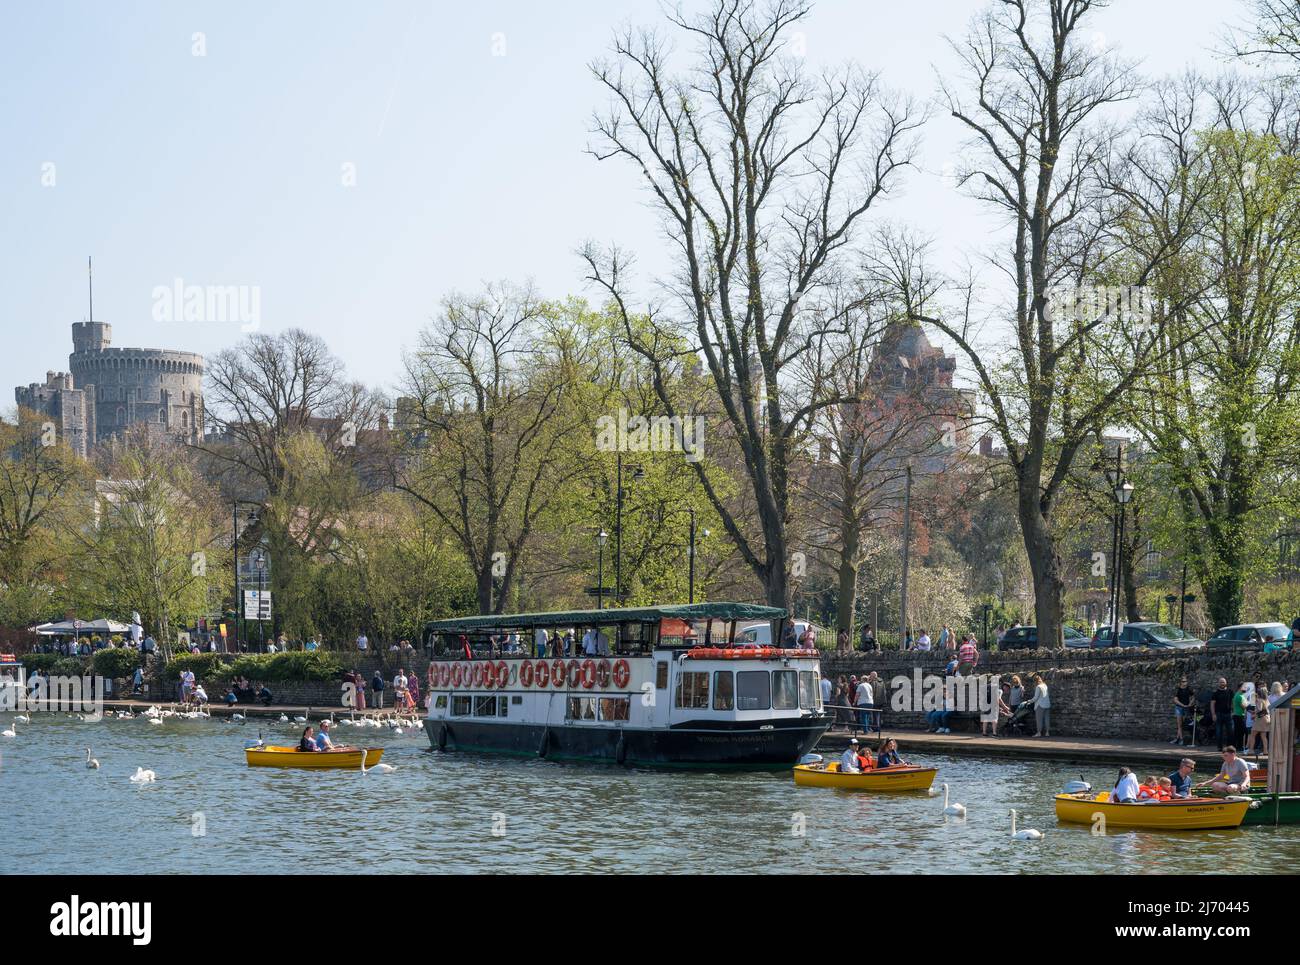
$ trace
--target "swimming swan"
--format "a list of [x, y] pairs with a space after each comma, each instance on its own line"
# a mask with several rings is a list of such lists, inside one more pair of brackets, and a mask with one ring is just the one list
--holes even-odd
[[965, 817], [966, 813], [966, 807], [960, 803], [955, 803], [949, 804], [949, 787], [946, 783], [942, 785], [944, 796], [944, 803], [943, 814], [948, 815]]
[[1016, 821], [1017, 813], [1015, 809], [1010, 809], [1011, 823], [1011, 837], [1016, 840], [1040, 840], [1043, 836], [1040, 831], [1033, 829], [1016, 830]]

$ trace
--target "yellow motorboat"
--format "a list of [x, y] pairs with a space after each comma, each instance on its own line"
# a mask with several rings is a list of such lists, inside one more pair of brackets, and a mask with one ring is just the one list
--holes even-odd
[[794, 780], [797, 785], [812, 787], [828, 787], [852, 790], [885, 792], [923, 790], [930, 789], [938, 768], [901, 765], [874, 769], [860, 773], [840, 772], [838, 762], [823, 764], [801, 764], [794, 767]]
[[1129, 828], [1159, 830], [1193, 830], [1235, 828], [1241, 824], [1250, 805], [1250, 800], [1244, 797], [1180, 799], [1156, 802], [1110, 803], [1106, 793], [1096, 794], [1087, 792], [1078, 794], [1059, 794], [1054, 798], [1058, 821], [1093, 825], [1101, 815], [1107, 828]]
[[342, 747], [329, 751], [313, 752], [299, 751], [297, 747], [285, 746], [246, 747], [245, 751], [248, 767], [302, 768], [307, 769], [361, 769], [363, 752], [366, 767], [373, 767], [379, 762], [383, 754], [383, 748], [370, 748]]

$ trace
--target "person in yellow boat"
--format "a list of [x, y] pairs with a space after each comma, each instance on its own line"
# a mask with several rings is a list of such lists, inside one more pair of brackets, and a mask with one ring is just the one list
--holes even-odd
[[1132, 803], [1137, 801], [1140, 790], [1139, 781], [1128, 767], [1121, 767], [1115, 786], [1110, 795], [1110, 803]]
[[319, 749], [313, 737], [313, 727], [307, 726], [304, 730], [298, 746], [298, 751], [311, 752], [317, 752]]
[[320, 722], [320, 728], [315, 738], [315, 742], [318, 750], [323, 751], [331, 751], [335, 749], [330, 736], [330, 723], [327, 719]]
[[858, 760], [859, 742], [855, 737], [850, 740], [849, 746], [842, 755], [840, 760], [839, 771], [842, 773], [861, 773], [861, 769]]
[[876, 766], [881, 768], [893, 766], [910, 766], [910, 762], [903, 760], [898, 753], [898, 746], [896, 740], [891, 738], [884, 741], [880, 746]]

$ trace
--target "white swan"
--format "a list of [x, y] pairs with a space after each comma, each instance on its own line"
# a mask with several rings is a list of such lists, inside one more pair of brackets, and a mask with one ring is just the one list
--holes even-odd
[[294, 722], [299, 723], [306, 723], [309, 719], [305, 716], [298, 715], [293, 718]]
[[161, 717], [150, 717], [148, 721], [150, 725], [162, 725], [163, 721]]
[[361, 755], [361, 773], [368, 774], [372, 772], [385, 773], [390, 773], [396, 770], [395, 766], [380, 762], [374, 766], [368, 768], [365, 761], [368, 750], [363, 747]]
[[13, 718], [13, 721], [16, 723], [20, 722], [26, 724], [30, 722], [30, 718], [26, 715], [18, 715]]
[[156, 779], [156, 775], [154, 771], [150, 769], [148, 770], [138, 767], [136, 773], [130, 776], [129, 780], [134, 783], [142, 784], [143, 783], [153, 783]]
[[16, 738], [16, 721], [11, 724], [10, 728], [0, 732], [0, 737], [11, 738]]
[[85, 767], [88, 769], [98, 769], [100, 766], [98, 760], [93, 758], [91, 754], [91, 750], [88, 746], [86, 749], [86, 758]]
[[1016, 840], [1038, 840], [1043, 837], [1042, 833], [1035, 829], [1023, 829], [1019, 831], [1016, 830], [1016, 823], [1017, 813], [1015, 809], [1010, 809], [1011, 823], [1011, 837]]
[[289, 722], [289, 718], [283, 713], [279, 716], [278, 721], [282, 723], [286, 723]]
[[944, 796], [944, 803], [943, 814], [948, 815], [965, 817], [966, 813], [966, 807], [960, 803], [949, 803], [949, 787], [946, 783], [942, 785]]

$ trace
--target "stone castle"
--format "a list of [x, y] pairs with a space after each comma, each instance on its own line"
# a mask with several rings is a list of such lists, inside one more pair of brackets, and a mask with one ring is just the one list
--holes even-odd
[[196, 442], [202, 437], [204, 421], [202, 390], [204, 363], [202, 355], [170, 350], [110, 347], [112, 326], [104, 322], [88, 321], [72, 324], [73, 351], [69, 357], [69, 372], [47, 371], [45, 382], [16, 387], [15, 397], [19, 407], [30, 410], [55, 424], [58, 439], [83, 458], [91, 454], [98, 444], [116, 437], [129, 427], [141, 425], [154, 437]]

